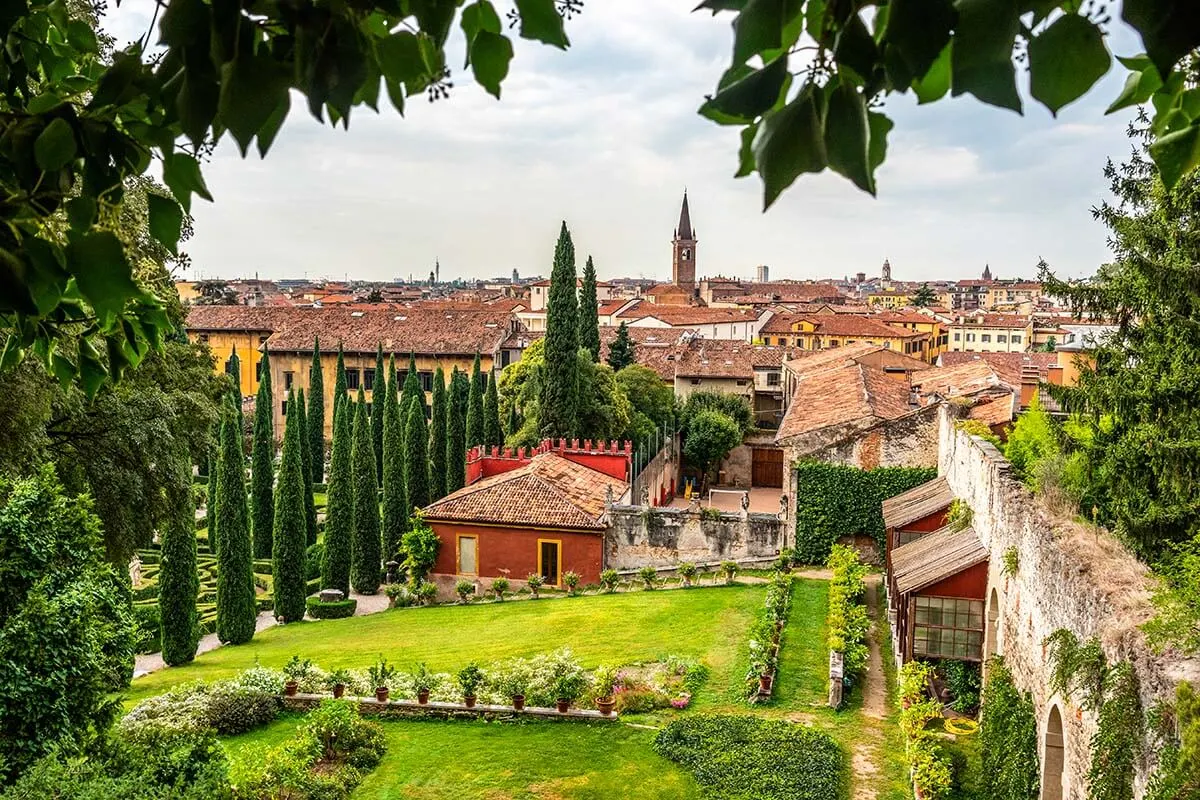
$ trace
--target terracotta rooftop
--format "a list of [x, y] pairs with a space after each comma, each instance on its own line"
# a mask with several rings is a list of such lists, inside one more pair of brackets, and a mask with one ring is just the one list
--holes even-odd
[[674, 306], [660, 305], [643, 301], [632, 308], [622, 312], [618, 315], [620, 319], [631, 321], [652, 317], [672, 326], [698, 325], [731, 322], [753, 322], [759, 318], [760, 313], [745, 309], [725, 308], [715, 308], [700, 306]]
[[1046, 379], [1048, 367], [1057, 365], [1057, 355], [1053, 353], [986, 353], [946, 352], [939, 357], [943, 367], [952, 367], [964, 363], [983, 361], [993, 369], [1001, 381], [1011, 386], [1020, 386], [1022, 367], [1028, 364], [1037, 365], [1042, 381]]
[[823, 335], [844, 336], [867, 336], [879, 338], [913, 338], [927, 335], [926, 333], [893, 326], [866, 316], [836, 314], [819, 316], [816, 332]]
[[900, 528], [948, 508], [953, 500], [953, 494], [945, 478], [937, 477], [900, 494], [884, 500], [882, 504], [882, 512], [885, 528]]
[[291, 307], [271, 307], [267, 308], [238, 305], [194, 305], [187, 308], [186, 327], [188, 331], [243, 331], [266, 332], [273, 331], [280, 324], [280, 320], [297, 313], [310, 313], [309, 309], [299, 309]]
[[627, 483], [567, 460], [553, 453], [544, 453], [534, 457], [529, 463], [516, 469], [481, 480], [427, 506], [424, 510], [427, 519], [460, 522], [489, 523], [523, 527], [556, 528], [602, 531], [606, 526], [602, 520], [605, 510], [606, 490], [611, 484], [614, 497], [620, 497], [628, 487]]
[[698, 339], [685, 346], [679, 348], [675, 366], [675, 377], [735, 378], [746, 379], [753, 379], [753, 348], [749, 343], [718, 340], [712, 341]]
[[785, 361], [790, 371], [797, 374], [810, 373], [857, 363], [857, 359], [884, 349], [881, 345], [875, 345], [868, 343], [857, 343], [842, 347], [811, 351], [792, 351], [792, 358]]
[[795, 387], [795, 393], [781, 423], [776, 439], [778, 443], [788, 438], [832, 426], [865, 421], [894, 420], [918, 409], [909, 402], [910, 393], [907, 382], [889, 376], [883, 371], [855, 363], [800, 375]]
[[[938, 393], [945, 398], [973, 394], [982, 390], [999, 386], [1003, 383], [994, 369], [986, 360], [969, 360], [951, 366], [935, 367], [913, 374], [912, 384], [924, 394]], [[1019, 379], [1016, 384], [1008, 384], [1007, 388], [1011, 389], [1019, 384]]]

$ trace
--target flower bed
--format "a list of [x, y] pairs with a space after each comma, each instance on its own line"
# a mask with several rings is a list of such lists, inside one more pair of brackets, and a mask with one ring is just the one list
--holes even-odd
[[950, 795], [953, 785], [953, 769], [950, 755], [939, 744], [936, 735], [929, 729], [930, 723], [943, 718], [939, 701], [926, 698], [925, 691], [933, 668], [916, 660], [904, 664], [901, 674], [900, 687], [903, 709], [900, 716], [900, 725], [905, 737], [905, 753], [910, 769], [916, 797], [925, 800], [942, 800]]
[[[829, 589], [828, 644], [830, 650], [841, 655], [842, 675], [853, 680], [865, 669], [868, 656], [867, 636], [869, 631], [870, 623], [866, 608], [861, 601], [865, 592], [865, 579], [868, 569], [860, 560], [856, 550], [842, 545], [833, 545], [827, 564], [832, 572]], [[845, 698], [840, 692], [834, 692], [831, 702], [838, 696], [844, 702]], [[831, 680], [837, 680], [839, 676], [831, 675]]]
[[770, 699], [775, 689], [775, 674], [779, 667], [779, 649], [792, 601], [792, 575], [782, 572], [776, 572], [767, 586], [767, 596], [762, 615], [750, 630], [750, 668], [746, 674], [746, 680], [749, 685], [748, 698], [752, 704]]

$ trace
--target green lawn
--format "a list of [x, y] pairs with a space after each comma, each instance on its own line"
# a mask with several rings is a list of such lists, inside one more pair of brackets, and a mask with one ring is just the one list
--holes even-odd
[[224, 678], [256, 664], [281, 668], [295, 653], [328, 669], [366, 667], [382, 655], [403, 668], [422, 660], [434, 671], [455, 671], [471, 660], [483, 664], [515, 656], [529, 656], [569, 646], [585, 665], [647, 661], [672, 654], [705, 660], [716, 675], [728, 671], [734, 659], [744, 656], [745, 633], [762, 604], [765, 591], [761, 585], [719, 587], [458, 606], [405, 609], [350, 619], [295, 623], [262, 631], [249, 643], [200, 655], [192, 665], [165, 669], [134, 681], [130, 699], [137, 700], [188, 680]]

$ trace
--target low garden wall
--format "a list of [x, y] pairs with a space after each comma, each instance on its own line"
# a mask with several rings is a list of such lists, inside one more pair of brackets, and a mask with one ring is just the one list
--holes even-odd
[[706, 509], [694, 511], [676, 508], [649, 508], [641, 506], [613, 506], [609, 514], [609, 526], [605, 534], [605, 566], [619, 571], [638, 569], [645, 566], [672, 567], [685, 560], [694, 563], [727, 560], [772, 560], [786, 544], [784, 523], [778, 514], [735, 512], [715, 514]]
[[[470, 708], [464, 704], [431, 701], [423, 705], [411, 700], [389, 700], [381, 703], [372, 697], [349, 697], [344, 698], [356, 702], [363, 715], [417, 717], [433, 719], [470, 719], [505, 720], [524, 718], [549, 719], [592, 722], [596, 721], [611, 722], [619, 718], [618, 714], [603, 715], [599, 711], [573, 708], [564, 713], [552, 708], [528, 707], [518, 710], [509, 705], [493, 705], [477, 704]], [[284, 710], [299, 712], [308, 712], [317, 707], [321, 702], [330, 698], [329, 694], [311, 694], [299, 693], [295, 695], [282, 695], [281, 699]]]

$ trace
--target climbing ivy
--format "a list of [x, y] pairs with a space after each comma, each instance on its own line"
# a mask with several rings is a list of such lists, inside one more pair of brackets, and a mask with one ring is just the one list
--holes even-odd
[[1051, 668], [1050, 689], [1066, 698], [1077, 699], [1081, 708], [1092, 711], [1103, 703], [1105, 686], [1110, 672], [1100, 642], [1094, 637], [1081, 645], [1075, 634], [1066, 629], [1058, 629], [1045, 639], [1043, 643], [1048, 649], [1048, 657]]
[[1160, 715], [1158, 758], [1158, 767], [1148, 786], [1145, 800], [1197, 800], [1200, 796], [1200, 699], [1189, 682], [1183, 681], [1176, 688], [1175, 705], [1166, 709], [1167, 713]]
[[881, 506], [883, 500], [899, 494], [936, 477], [936, 470], [931, 468], [885, 467], [868, 470], [816, 461], [805, 461], [797, 463], [796, 557], [801, 563], [822, 564], [828, 558], [833, 543], [843, 536], [859, 534], [871, 534], [882, 553], [884, 547], [884, 527]]
[[1130, 663], [1124, 660], [1110, 670], [1105, 681], [1104, 699], [1099, 711], [1097, 729], [1091, 740], [1091, 764], [1088, 772], [1089, 800], [1133, 800], [1134, 761], [1140, 756], [1143, 737], [1144, 719], [1140, 702], [1137, 678]]
[[1013, 682], [1011, 674], [998, 656], [989, 664], [988, 677], [983, 696], [980, 734], [981, 738], [983, 775], [992, 776], [983, 796], [988, 800], [1036, 800], [1039, 796], [1039, 770], [1037, 728], [1033, 705], [1029, 695], [1020, 693]]

